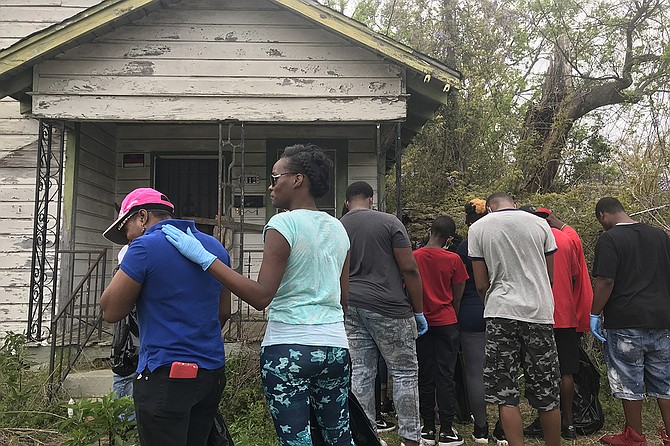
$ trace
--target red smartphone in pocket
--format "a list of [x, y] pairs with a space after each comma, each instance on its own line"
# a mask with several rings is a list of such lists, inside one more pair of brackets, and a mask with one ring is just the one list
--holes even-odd
[[194, 363], [190, 363], [174, 361], [171, 365], [169, 376], [169, 378], [189, 379], [193, 379], [197, 377], [198, 369], [198, 365]]

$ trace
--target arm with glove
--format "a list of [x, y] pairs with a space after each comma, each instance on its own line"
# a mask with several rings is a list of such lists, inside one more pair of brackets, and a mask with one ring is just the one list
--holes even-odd
[[254, 281], [239, 274], [223, 263], [213, 254], [206, 250], [202, 244], [192, 233], [188, 228], [186, 233], [171, 225], [165, 224], [162, 228], [167, 240], [183, 255], [209, 273], [233, 293], [258, 310], [263, 310], [272, 300], [278, 288], [284, 274], [290, 250], [288, 243], [276, 230], [268, 230], [266, 234], [263, 259], [258, 277], [258, 281]]

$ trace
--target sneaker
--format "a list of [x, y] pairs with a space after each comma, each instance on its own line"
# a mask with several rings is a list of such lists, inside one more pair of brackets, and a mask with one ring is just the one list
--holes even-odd
[[487, 422], [484, 426], [480, 427], [475, 425], [473, 431], [472, 437], [477, 444], [488, 444], [488, 431], [489, 427]]
[[381, 408], [380, 411], [382, 415], [389, 415], [395, 413], [395, 408], [392, 400], [389, 399], [381, 404]]
[[497, 442], [497, 446], [507, 446], [508, 442], [500, 421], [501, 420], [498, 420], [494, 428], [492, 435], [493, 439]]
[[435, 427], [428, 427], [424, 426], [421, 431], [421, 438], [425, 444], [429, 446], [434, 446], [436, 443]]
[[539, 418], [536, 418], [531, 424], [523, 429], [523, 434], [525, 437], [542, 439], [544, 437], [543, 433], [543, 429], [541, 424]]
[[625, 446], [646, 446], [646, 439], [645, 435], [640, 435], [636, 432], [629, 426], [626, 426], [625, 430], [621, 433], [617, 435], [604, 435], [600, 438], [600, 442], [607, 444]]
[[665, 427], [661, 427], [659, 430], [659, 434], [661, 439], [664, 446], [670, 446], [670, 437], [667, 433], [667, 429]]
[[456, 429], [450, 428], [452, 429], [446, 430], [441, 429], [438, 439], [438, 446], [458, 446], [464, 443], [463, 437], [457, 433]]
[[572, 425], [567, 425], [569, 426], [562, 427], [561, 430], [561, 436], [563, 439], [570, 440], [576, 440], [577, 436], [576, 430], [574, 426]]
[[395, 423], [387, 421], [383, 418], [379, 418], [376, 422], [377, 431], [380, 432], [388, 432], [394, 430], [396, 426]]

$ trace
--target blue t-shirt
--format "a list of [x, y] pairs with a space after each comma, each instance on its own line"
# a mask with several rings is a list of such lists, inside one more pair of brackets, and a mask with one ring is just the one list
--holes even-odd
[[214, 238], [197, 230], [193, 221], [177, 220], [164, 220], [147, 229], [144, 234], [131, 242], [120, 267], [128, 276], [142, 285], [136, 304], [140, 331], [140, 353], [137, 372], [141, 373], [147, 366], [152, 373], [156, 368], [177, 361], [197, 363], [200, 368], [210, 370], [217, 369], [226, 364], [218, 311], [222, 285], [199, 266], [180, 254], [167, 240], [161, 229], [164, 224], [170, 224], [185, 232], [188, 227], [208, 251], [216, 255], [223, 263], [230, 265], [230, 258], [224, 247]]
[[324, 212], [299, 209], [277, 214], [270, 219], [265, 228], [264, 233], [271, 229], [278, 231], [287, 241], [291, 249], [284, 274], [279, 287], [269, 307], [269, 320], [289, 324], [325, 324], [343, 321], [343, 311], [341, 305], [340, 277], [349, 247], [349, 239], [345, 230], [340, 221]]

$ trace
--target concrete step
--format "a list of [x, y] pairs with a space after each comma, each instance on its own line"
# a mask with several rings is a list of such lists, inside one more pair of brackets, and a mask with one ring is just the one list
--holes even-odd
[[113, 375], [111, 369], [102, 369], [100, 370], [94, 370], [79, 372], [74, 372], [69, 374], [63, 384], [63, 389], [69, 397], [76, 399], [83, 397], [93, 397], [91, 398], [101, 397], [110, 393], [112, 389]]

